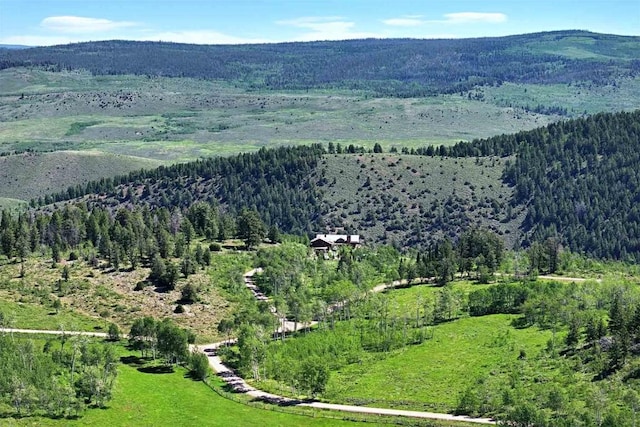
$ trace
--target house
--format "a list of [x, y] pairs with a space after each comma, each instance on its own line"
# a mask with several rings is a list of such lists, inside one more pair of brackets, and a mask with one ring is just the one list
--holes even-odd
[[360, 246], [361, 242], [359, 235], [350, 235], [328, 234], [317, 234], [315, 238], [310, 241], [310, 246], [317, 251], [322, 251], [337, 250], [338, 247], [344, 245], [349, 245], [355, 248]]

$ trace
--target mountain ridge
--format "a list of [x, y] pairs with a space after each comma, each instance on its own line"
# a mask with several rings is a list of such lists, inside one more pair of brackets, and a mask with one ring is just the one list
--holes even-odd
[[[61, 69], [86, 69], [96, 75], [131, 74], [154, 76], [189, 77], [234, 81], [244, 87], [255, 89], [288, 89], [341, 88], [367, 90], [381, 96], [420, 96], [463, 91], [477, 85], [489, 85], [511, 82], [564, 83], [590, 80], [604, 85], [622, 76], [635, 76], [640, 70], [640, 37], [608, 35], [573, 30], [487, 38], [449, 39], [372, 39], [243, 45], [195, 45], [165, 42], [115, 40], [33, 48], [0, 52], [0, 68], [29, 65], [44, 65]], [[610, 49], [613, 43], [619, 49]]]

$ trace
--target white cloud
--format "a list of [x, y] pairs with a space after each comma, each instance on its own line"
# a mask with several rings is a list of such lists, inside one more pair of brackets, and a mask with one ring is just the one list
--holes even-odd
[[345, 21], [345, 18], [338, 16], [326, 16], [322, 17], [318, 16], [319, 17], [301, 17], [293, 19], [276, 21], [276, 24], [281, 25], [285, 25], [303, 28], [317, 28], [317, 26], [326, 23]]
[[341, 17], [337, 16], [331, 17], [304, 17], [288, 20], [276, 21], [276, 24], [311, 30], [310, 32], [291, 37], [292, 40], [301, 41], [336, 40], [355, 39], [381, 37], [383, 35], [374, 33], [354, 31], [356, 24]]
[[238, 37], [214, 31], [204, 30], [196, 30], [194, 31], [181, 31], [150, 33], [143, 35], [129, 35], [117, 34], [110, 38], [98, 37], [92, 37], [87, 35], [67, 36], [15, 36], [0, 38], [0, 44], [10, 44], [30, 46], [49, 46], [91, 41], [111, 39], [117, 39], [139, 41], [157, 41], [181, 43], [194, 44], [249, 44], [270, 43], [275, 41], [264, 39]]
[[426, 20], [420, 15], [402, 16], [404, 17], [386, 19], [382, 21], [385, 25], [400, 27], [417, 27], [432, 24], [446, 25], [451, 24], [463, 24], [486, 23], [501, 23], [507, 21], [507, 15], [500, 13], [468, 12], [459, 12], [457, 13], [451, 13], [443, 15], [445, 19], [437, 20]]
[[107, 19], [72, 16], [52, 16], [46, 18], [41, 21], [40, 26], [45, 29], [56, 32], [69, 33], [96, 33], [112, 31], [117, 29], [137, 26], [137, 23], [128, 21], [112, 21]]
[[388, 19], [381, 21], [386, 25], [392, 26], [407, 27], [415, 27], [423, 25], [425, 22], [424, 20], [417, 18], [404, 17], [400, 18], [394, 18]]
[[507, 15], [500, 13], [465, 12], [461, 12], [457, 13], [450, 13], [444, 15], [446, 19], [443, 23], [461, 24], [472, 23], [501, 23], [507, 21]]
[[164, 31], [150, 28], [144, 23], [128, 21], [114, 21], [106, 19], [75, 16], [50, 16], [41, 21], [39, 33], [33, 34], [8, 36], [0, 39], [1, 44], [17, 44], [33, 46], [44, 46], [96, 40], [119, 39], [146, 41], [161, 41], [198, 44], [231, 44], [268, 43], [298, 41], [340, 40], [373, 38], [398, 37], [435, 38], [454, 38], [458, 36], [449, 32], [450, 28], [441, 27], [435, 31], [436, 26], [481, 23], [495, 24], [507, 21], [507, 15], [500, 13], [461, 12], [445, 14], [440, 20], [428, 20], [424, 15], [405, 15], [383, 20], [383, 29], [370, 32], [359, 29], [355, 21], [339, 16], [302, 17], [286, 20], [276, 21], [277, 25], [289, 27], [288, 34], [270, 34], [267, 38], [256, 35], [245, 36], [226, 33], [210, 29]]

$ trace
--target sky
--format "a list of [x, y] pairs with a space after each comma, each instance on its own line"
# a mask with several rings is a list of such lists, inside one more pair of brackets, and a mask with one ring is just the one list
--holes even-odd
[[448, 38], [489, 37], [545, 31], [575, 29], [614, 34], [640, 36], [640, 0], [347, 0], [17, 0], [0, 0], [0, 43], [34, 46], [62, 44], [75, 42], [118, 39], [164, 41], [204, 44], [231, 44], [375, 38]]

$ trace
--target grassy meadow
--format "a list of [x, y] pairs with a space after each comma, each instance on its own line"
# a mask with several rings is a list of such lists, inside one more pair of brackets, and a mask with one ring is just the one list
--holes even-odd
[[521, 349], [532, 356], [540, 351], [551, 336], [551, 332], [534, 329], [515, 329], [511, 323], [516, 316], [504, 315], [493, 315], [476, 318], [463, 318], [432, 327], [433, 337], [419, 345], [406, 347], [378, 360], [374, 354], [362, 364], [350, 364], [338, 372], [333, 372], [328, 384], [325, 397], [331, 400], [351, 402], [377, 406], [448, 412], [455, 408], [460, 394], [478, 379], [489, 374], [504, 375], [508, 366], [517, 359]]
[[[125, 362], [118, 366], [118, 374], [113, 392], [113, 397], [105, 409], [87, 409], [78, 419], [55, 419], [39, 417], [14, 418], [2, 419], [3, 426], [148, 426], [222, 426], [237, 425], [239, 419], [245, 425], [278, 426], [306, 425], [311, 426], [355, 426], [360, 424], [341, 420], [341, 414], [333, 414], [338, 419], [314, 417], [311, 410], [307, 416], [262, 409], [233, 401], [222, 397], [202, 382], [190, 379], [186, 370], [181, 367], [176, 367], [168, 372], [163, 369], [161, 373], [144, 372], [145, 367], [158, 365], [152, 361], [139, 363], [135, 360], [139, 353], [134, 354], [117, 345], [117, 352], [124, 358], [133, 358], [134, 362]], [[209, 379], [218, 387], [222, 387], [222, 380], [215, 378]], [[36, 345], [42, 345], [45, 340], [35, 338]]]
[[143, 158], [106, 153], [93, 151], [59, 151], [43, 153], [34, 152], [0, 157], [0, 181], [4, 184], [0, 188], [0, 197], [10, 198], [26, 201], [59, 191], [75, 185], [85, 183], [96, 178], [126, 174], [134, 170], [155, 168], [160, 165], [161, 161]]
[[12, 211], [17, 210], [17, 211], [21, 210], [26, 206], [26, 202], [23, 200], [8, 198], [4, 197], [0, 197], [0, 210], [8, 210]]
[[69, 186], [138, 169], [220, 155], [226, 156], [271, 146], [334, 142], [346, 146], [350, 144], [371, 148], [378, 142], [385, 150], [439, 145], [531, 129], [559, 120], [562, 116], [537, 114], [526, 110], [537, 106], [566, 108], [569, 115], [637, 108], [640, 94], [640, 78], [619, 79], [615, 85], [599, 87], [583, 85], [522, 85], [505, 83], [499, 86], [478, 88], [463, 93], [417, 98], [379, 98], [362, 91], [332, 90], [289, 91], [249, 91], [227, 82], [181, 78], [150, 78], [142, 76], [95, 76], [79, 71], [51, 72], [36, 68], [13, 68], [0, 71], [0, 153], [29, 151], [64, 152], [59, 154], [11, 155], [0, 158], [0, 197], [24, 200], [65, 189]]
[[548, 106], [559, 106], [567, 109], [567, 114], [572, 117], [584, 114], [593, 114], [604, 111], [612, 111], [633, 110], [639, 108], [640, 90], [640, 77], [620, 79], [615, 85], [600, 86], [585, 84], [566, 84], [540, 85], [507, 83], [494, 87], [484, 87], [478, 91], [483, 94], [486, 102], [500, 106], [507, 106], [523, 108], [528, 107], [534, 108], [539, 105]]
[[108, 328], [108, 323], [104, 319], [96, 318], [83, 314], [74, 310], [63, 308], [57, 312], [48, 301], [44, 304], [11, 301], [3, 288], [0, 292], [0, 311], [4, 318], [4, 324], [8, 327], [24, 329], [59, 330], [66, 330], [96, 332], [106, 332]]
[[[135, 151], [136, 155], [164, 160], [194, 158], [217, 151], [213, 146], [236, 146], [234, 150], [222, 149], [223, 154], [230, 151], [245, 151], [266, 145], [289, 144], [330, 141], [371, 146], [377, 141], [387, 147], [450, 143], [541, 126], [557, 118], [526, 113], [469, 99], [459, 95], [403, 99], [373, 98], [365, 93], [340, 90], [330, 91], [253, 92], [240, 90], [227, 83], [189, 79], [149, 78], [137, 76], [93, 76], [80, 72], [53, 73], [45, 71], [19, 68], [0, 71], [0, 151], [28, 149], [96, 149], [125, 154]], [[165, 153], [153, 150], [154, 142], [189, 142], [184, 146], [169, 147]], [[137, 143], [151, 143], [152, 148], [147, 154]]]

